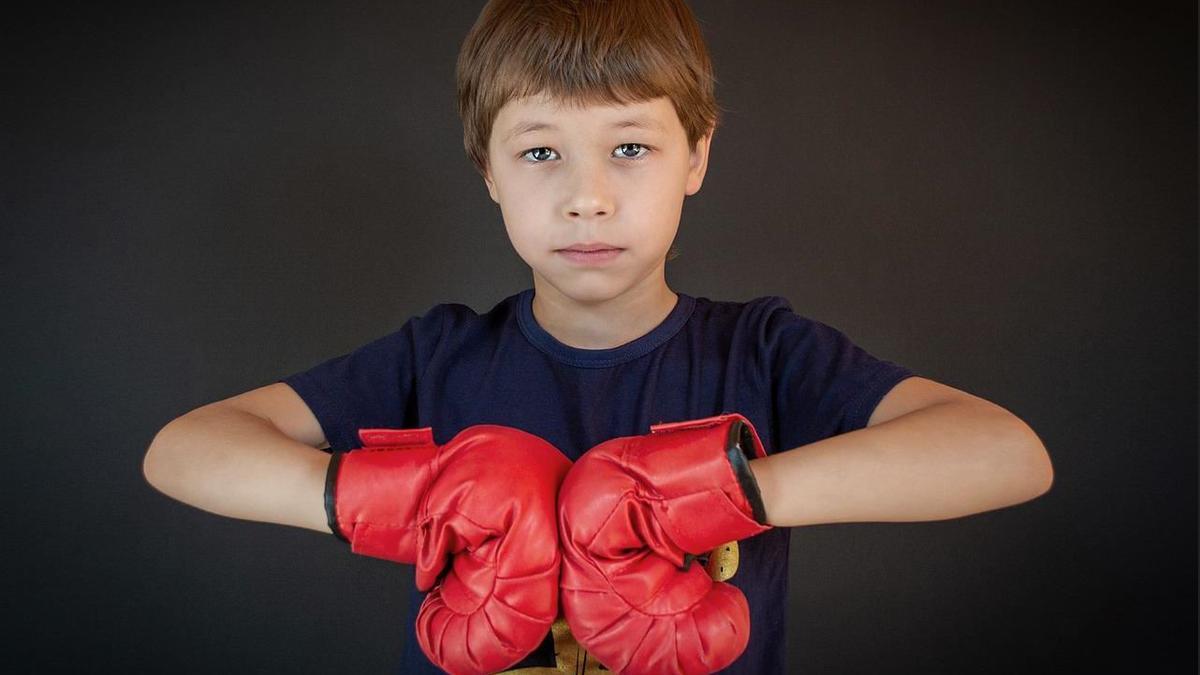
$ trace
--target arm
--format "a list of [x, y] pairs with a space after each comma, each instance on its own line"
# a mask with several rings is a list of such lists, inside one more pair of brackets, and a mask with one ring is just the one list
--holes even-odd
[[1053, 472], [1046, 450], [1036, 434], [1020, 419], [993, 403], [924, 378], [914, 377], [898, 383], [878, 405], [867, 427], [750, 462], [760, 487], [769, 523], [780, 527], [845, 522], [899, 522], [941, 520], [960, 517], [1025, 502], [1045, 493], [1052, 484]]
[[304, 402], [285, 384], [274, 384], [233, 398], [203, 406], [170, 422], [155, 436], [144, 458], [143, 471], [148, 482], [165, 495], [212, 513], [229, 517], [303, 527], [330, 534], [324, 507], [324, 486], [330, 455], [312, 445], [325, 445], [319, 426]]
[[313, 446], [327, 444], [315, 415], [288, 384], [278, 383], [194, 410], [168, 424], [155, 436], [144, 462], [146, 479], [166, 495], [218, 515], [302, 527], [332, 535], [331, 520], [353, 553], [414, 565], [418, 589], [427, 592], [417, 616], [416, 637], [429, 660], [448, 672], [498, 672], [521, 660], [542, 642], [558, 612], [557, 595], [560, 562], [554, 506], [558, 487], [571, 461], [549, 442], [515, 428], [482, 424], [463, 429], [445, 444], [435, 445], [431, 429], [359, 428], [360, 448], [331, 455]]

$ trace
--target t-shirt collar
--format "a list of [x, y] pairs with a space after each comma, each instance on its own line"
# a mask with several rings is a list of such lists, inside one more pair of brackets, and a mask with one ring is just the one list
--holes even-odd
[[677, 301], [673, 309], [661, 323], [649, 332], [623, 345], [606, 349], [584, 349], [567, 345], [559, 341], [538, 324], [532, 312], [533, 288], [522, 291], [517, 297], [517, 315], [519, 326], [526, 337], [536, 348], [559, 361], [576, 367], [602, 368], [614, 366], [640, 357], [652, 351], [673, 337], [689, 319], [695, 306], [695, 298], [682, 293], [677, 293]]

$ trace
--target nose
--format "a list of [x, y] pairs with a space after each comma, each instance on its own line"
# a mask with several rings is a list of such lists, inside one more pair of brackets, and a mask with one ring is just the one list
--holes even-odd
[[612, 187], [604, 165], [600, 162], [579, 163], [573, 168], [569, 181], [569, 188], [564, 206], [564, 216], [569, 220], [599, 218], [611, 215], [615, 208], [615, 203]]

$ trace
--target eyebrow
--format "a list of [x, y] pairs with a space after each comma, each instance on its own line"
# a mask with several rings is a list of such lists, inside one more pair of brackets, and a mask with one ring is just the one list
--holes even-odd
[[[557, 131], [558, 127], [547, 122], [534, 120], [530, 121], [523, 121], [514, 126], [504, 138], [506, 142], [524, 134], [542, 130]], [[663, 127], [658, 123], [648, 118], [636, 117], [615, 122], [608, 127], [612, 129], [635, 128], [658, 131], [663, 131]]]

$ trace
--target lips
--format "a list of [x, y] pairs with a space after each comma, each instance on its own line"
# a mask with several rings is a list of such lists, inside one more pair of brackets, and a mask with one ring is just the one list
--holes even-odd
[[571, 248], [558, 250], [557, 255], [568, 261], [573, 265], [585, 267], [600, 267], [608, 265], [617, 259], [623, 253], [623, 249], [615, 248], [595, 248], [596, 245], [584, 245]]
[[618, 247], [602, 243], [584, 243], [582, 244], [575, 244], [563, 249], [558, 249], [561, 251], [588, 252], [592, 252], [612, 250], [622, 250]]

